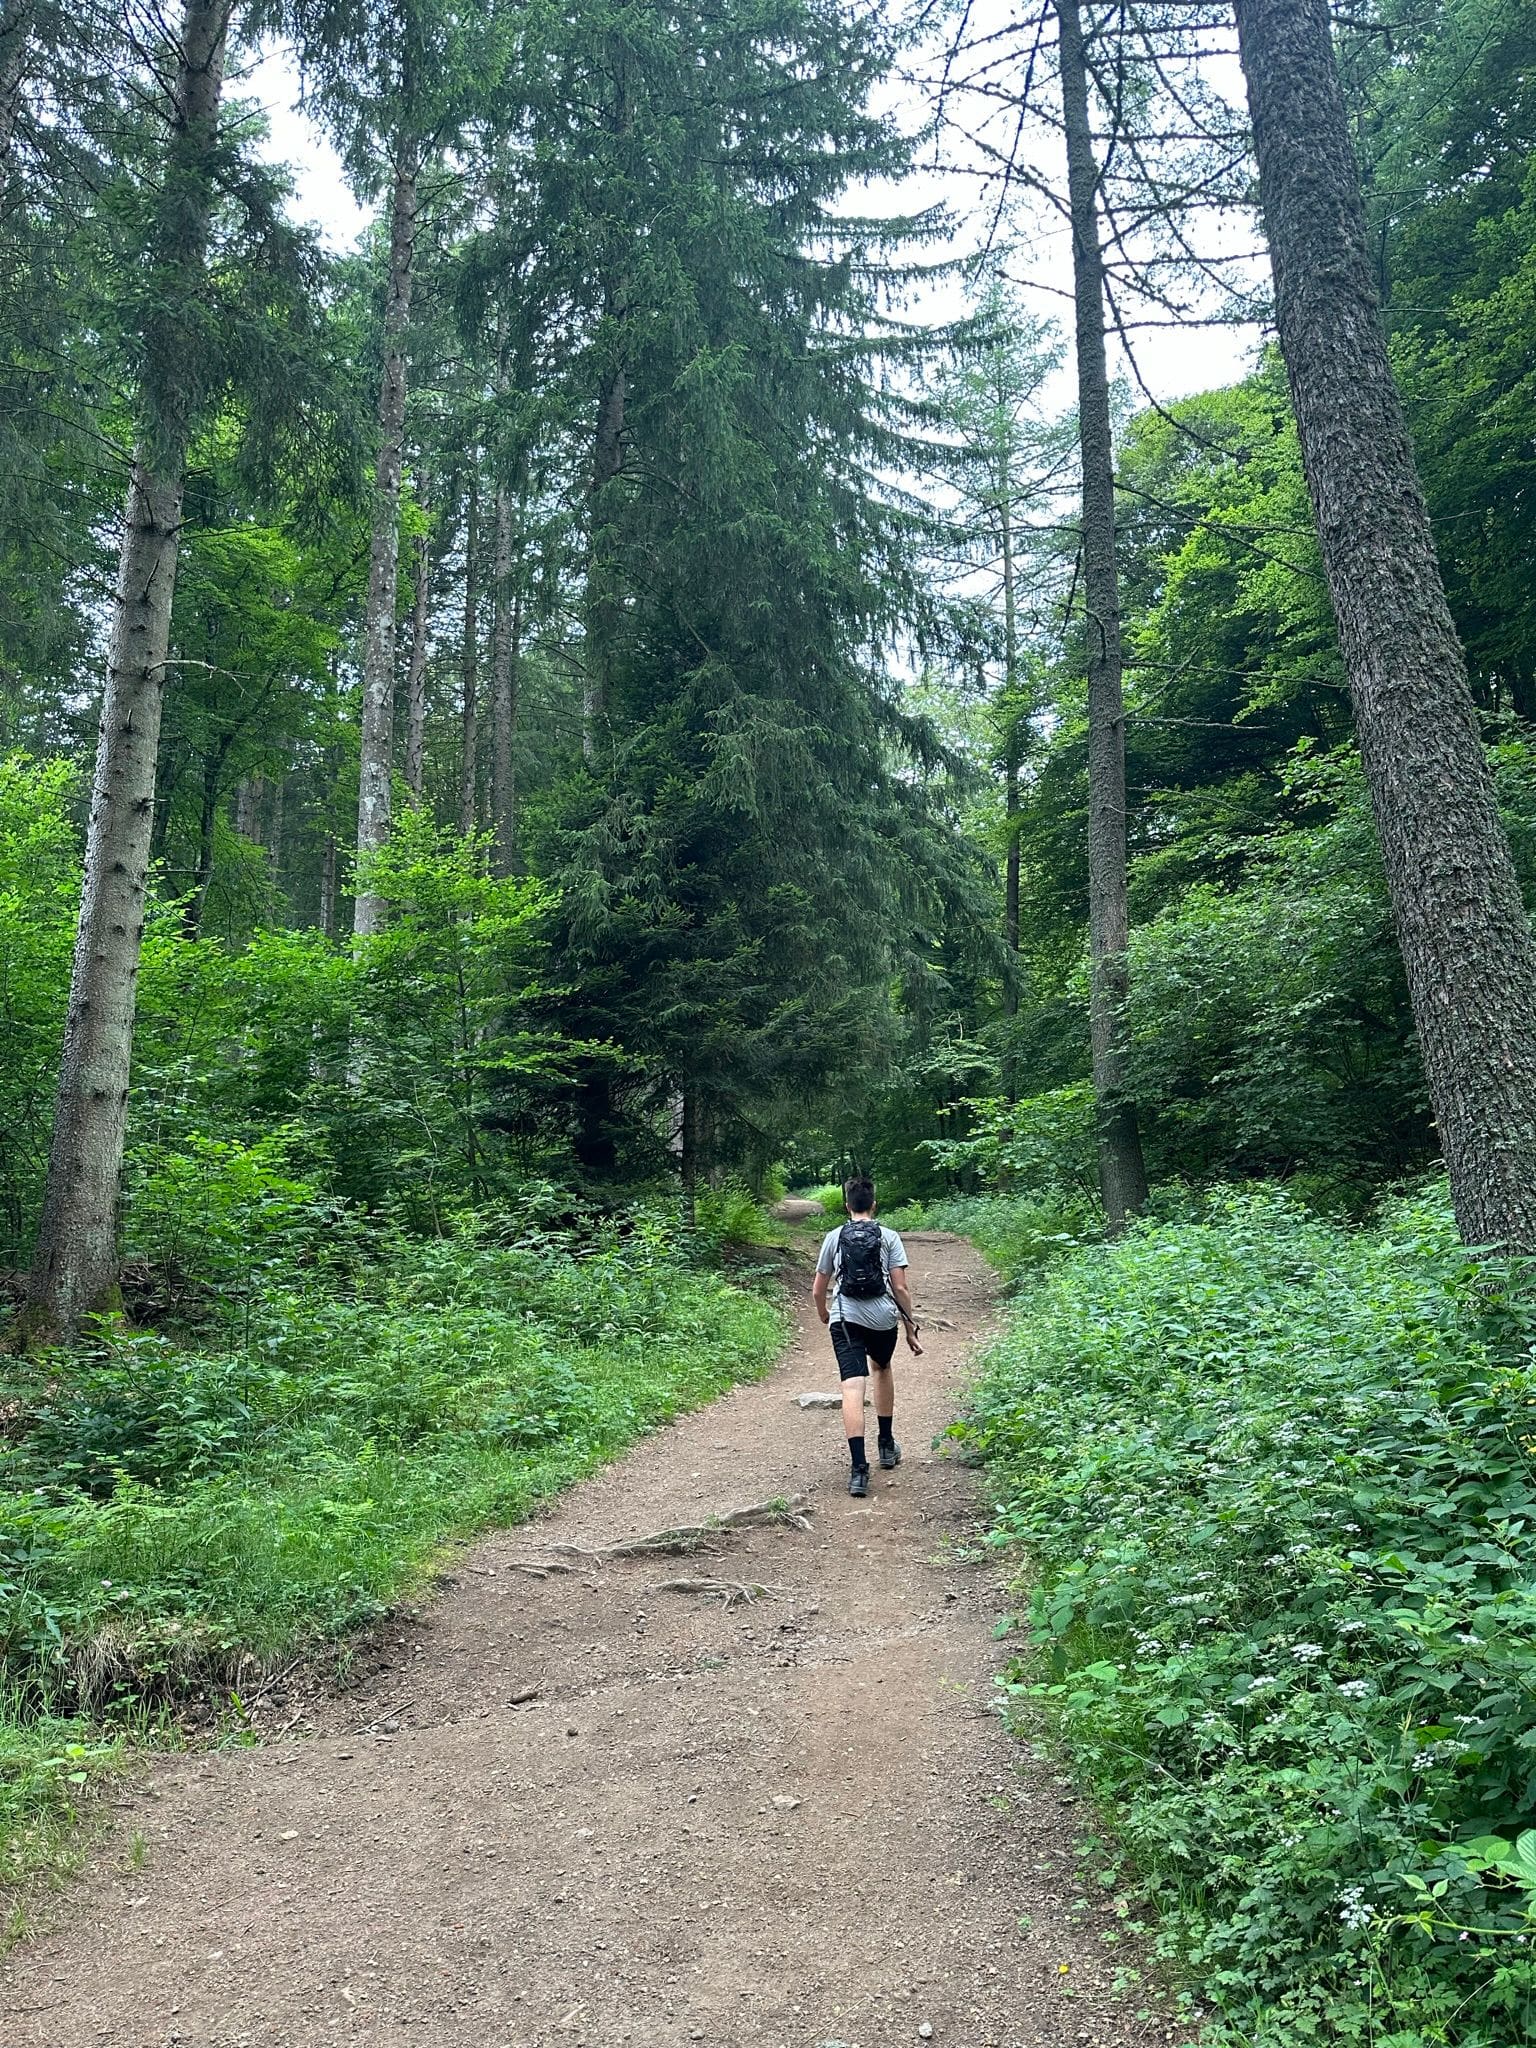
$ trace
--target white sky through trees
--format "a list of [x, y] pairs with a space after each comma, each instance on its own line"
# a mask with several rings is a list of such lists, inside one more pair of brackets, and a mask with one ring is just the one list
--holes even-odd
[[[237, 87], [241, 97], [264, 107], [270, 132], [265, 154], [288, 168], [294, 182], [293, 217], [317, 225], [330, 250], [349, 249], [375, 214], [358, 201], [334, 146], [301, 106], [301, 81], [290, 51], [272, 48], [246, 69]], [[1162, 403], [1235, 382], [1249, 366], [1261, 333], [1255, 325], [1190, 325], [1141, 327], [1131, 337], [1141, 384]], [[899, 187], [855, 195], [850, 212], [885, 207], [899, 212], [943, 202], [954, 216], [957, 253], [979, 249], [993, 224], [998, 191], [958, 164], [955, 138], [940, 136], [938, 167], [926, 166]], [[1065, 223], [1024, 193], [1014, 206], [1003, 232], [1016, 245], [1028, 241], [1027, 256], [1008, 265], [1031, 310], [1060, 324], [1070, 340], [1071, 278], [1070, 238]], [[1213, 256], [1232, 256], [1254, 245], [1252, 224], [1211, 216], [1192, 225], [1192, 239]], [[954, 279], [933, 288], [913, 311], [942, 321], [963, 310], [962, 288]], [[891, 112], [915, 125], [926, 116], [926, 82], [916, 76], [896, 88]], [[1065, 180], [1056, 136], [1026, 135], [1021, 146], [1053, 182]], [[1239, 106], [1243, 84], [1233, 58], [1217, 53], [1209, 65], [1212, 81]], [[1113, 335], [1110, 371], [1127, 375], [1134, 405], [1146, 402]], [[1238, 260], [1233, 273], [1253, 279], [1257, 266]], [[1065, 383], [1061, 402], [1071, 403]]]

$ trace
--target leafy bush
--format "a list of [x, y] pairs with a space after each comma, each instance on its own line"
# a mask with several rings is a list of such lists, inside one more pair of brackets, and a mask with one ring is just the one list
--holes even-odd
[[1098, 1236], [1103, 1219], [1086, 1197], [995, 1194], [938, 1201], [924, 1205], [905, 1227], [950, 1231], [969, 1238], [1010, 1283], [1016, 1282], [1085, 1240]]
[[1439, 1191], [1399, 1203], [1373, 1231], [1349, 1234], [1271, 1193], [1226, 1192], [1198, 1223], [1146, 1224], [1118, 1243], [1076, 1251], [1037, 1281], [986, 1362], [966, 1434], [991, 1465], [998, 1543], [1027, 1545], [1033, 1561], [1028, 1616], [1037, 1654], [1014, 1669], [1007, 1690], [1020, 1709], [1044, 1707], [1161, 1908], [1161, 1939], [1219, 2007], [1231, 2043], [1362, 2042], [1377, 2048], [1503, 2048], [1530, 2033], [1536, 1994], [1536, 1737], [1536, 1376], [1531, 1308], [1508, 1271], [1468, 1261]]
[[731, 1180], [718, 1187], [704, 1187], [698, 1191], [695, 1203], [696, 1228], [704, 1243], [711, 1246], [765, 1244], [775, 1241], [775, 1227], [762, 1206], [743, 1182]]
[[1013, 1102], [1000, 1096], [968, 1098], [961, 1106], [968, 1113], [969, 1133], [958, 1140], [927, 1140], [924, 1147], [937, 1165], [954, 1174], [972, 1170], [988, 1185], [1020, 1185], [1036, 1191], [1061, 1191], [1074, 1200], [1090, 1200], [1097, 1176], [1093, 1094], [1089, 1083], [1078, 1082]]

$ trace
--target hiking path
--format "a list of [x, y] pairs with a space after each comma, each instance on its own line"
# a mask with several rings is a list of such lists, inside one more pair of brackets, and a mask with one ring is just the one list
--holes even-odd
[[[957, 1239], [918, 1232], [907, 1237], [926, 1356], [896, 1352], [902, 1465], [850, 1500], [839, 1415], [797, 1406], [801, 1392], [836, 1392], [830, 1345], [795, 1272], [798, 1335], [774, 1371], [644, 1440], [534, 1520], [469, 1545], [429, 1598], [376, 1631], [348, 1691], [302, 1699], [265, 1743], [160, 1756], [122, 1792], [78, 1885], [48, 1909], [48, 1925], [0, 1962], [0, 2045], [9, 2048], [678, 2048], [887, 2048], [930, 2039], [943, 2048], [1141, 2048], [1179, 2036], [1112, 1987], [1117, 1964], [1131, 1961], [1102, 1892], [1084, 1899], [1074, 1849], [1092, 1819], [1047, 1765], [1004, 1732], [992, 1706], [1005, 1587], [981, 1535], [977, 1477], [932, 1445], [954, 1412], [970, 1355], [993, 1312], [994, 1284], [980, 1257]], [[563, 1542], [587, 1549], [779, 1497], [804, 1497], [806, 1526], [774, 1521], [733, 1531], [713, 1555], [580, 1559], [542, 1579], [517, 1568]], [[769, 1590], [752, 1600], [665, 1585], [711, 1578]]]

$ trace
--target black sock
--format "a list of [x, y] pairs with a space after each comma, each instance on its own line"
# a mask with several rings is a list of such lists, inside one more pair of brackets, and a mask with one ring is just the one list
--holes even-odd
[[878, 1440], [881, 1445], [893, 1442], [893, 1434], [894, 1416], [889, 1416], [877, 1417]]
[[852, 1467], [855, 1471], [867, 1468], [867, 1456], [864, 1437], [862, 1434], [856, 1437], [849, 1437], [848, 1442]]

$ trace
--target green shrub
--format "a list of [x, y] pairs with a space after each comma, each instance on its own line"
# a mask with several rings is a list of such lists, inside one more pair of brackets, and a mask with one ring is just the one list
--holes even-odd
[[921, 1210], [921, 1228], [949, 1231], [969, 1238], [1012, 1284], [1102, 1231], [1102, 1217], [1087, 1199], [1063, 1195], [995, 1195], [956, 1197], [928, 1204]]
[[778, 1232], [763, 1207], [744, 1183], [731, 1179], [718, 1187], [700, 1187], [695, 1198], [695, 1225], [700, 1238], [706, 1246], [766, 1244], [775, 1241]]
[[1222, 2013], [1231, 2043], [1357, 2042], [1379, 2048], [1505, 2048], [1532, 2035], [1536, 1862], [1536, 1386], [1531, 1308], [1497, 1264], [1472, 1265], [1439, 1192], [1398, 1203], [1371, 1232], [1348, 1233], [1273, 1193], [1227, 1192], [1209, 1202], [1204, 1221], [1144, 1225], [1116, 1244], [1076, 1251], [1031, 1287], [985, 1365], [966, 1433], [991, 1466], [998, 1542], [1028, 1547], [1033, 1655], [1012, 1672], [1007, 1691], [1021, 1710], [1044, 1708], [1161, 1908], [1161, 1939]]

